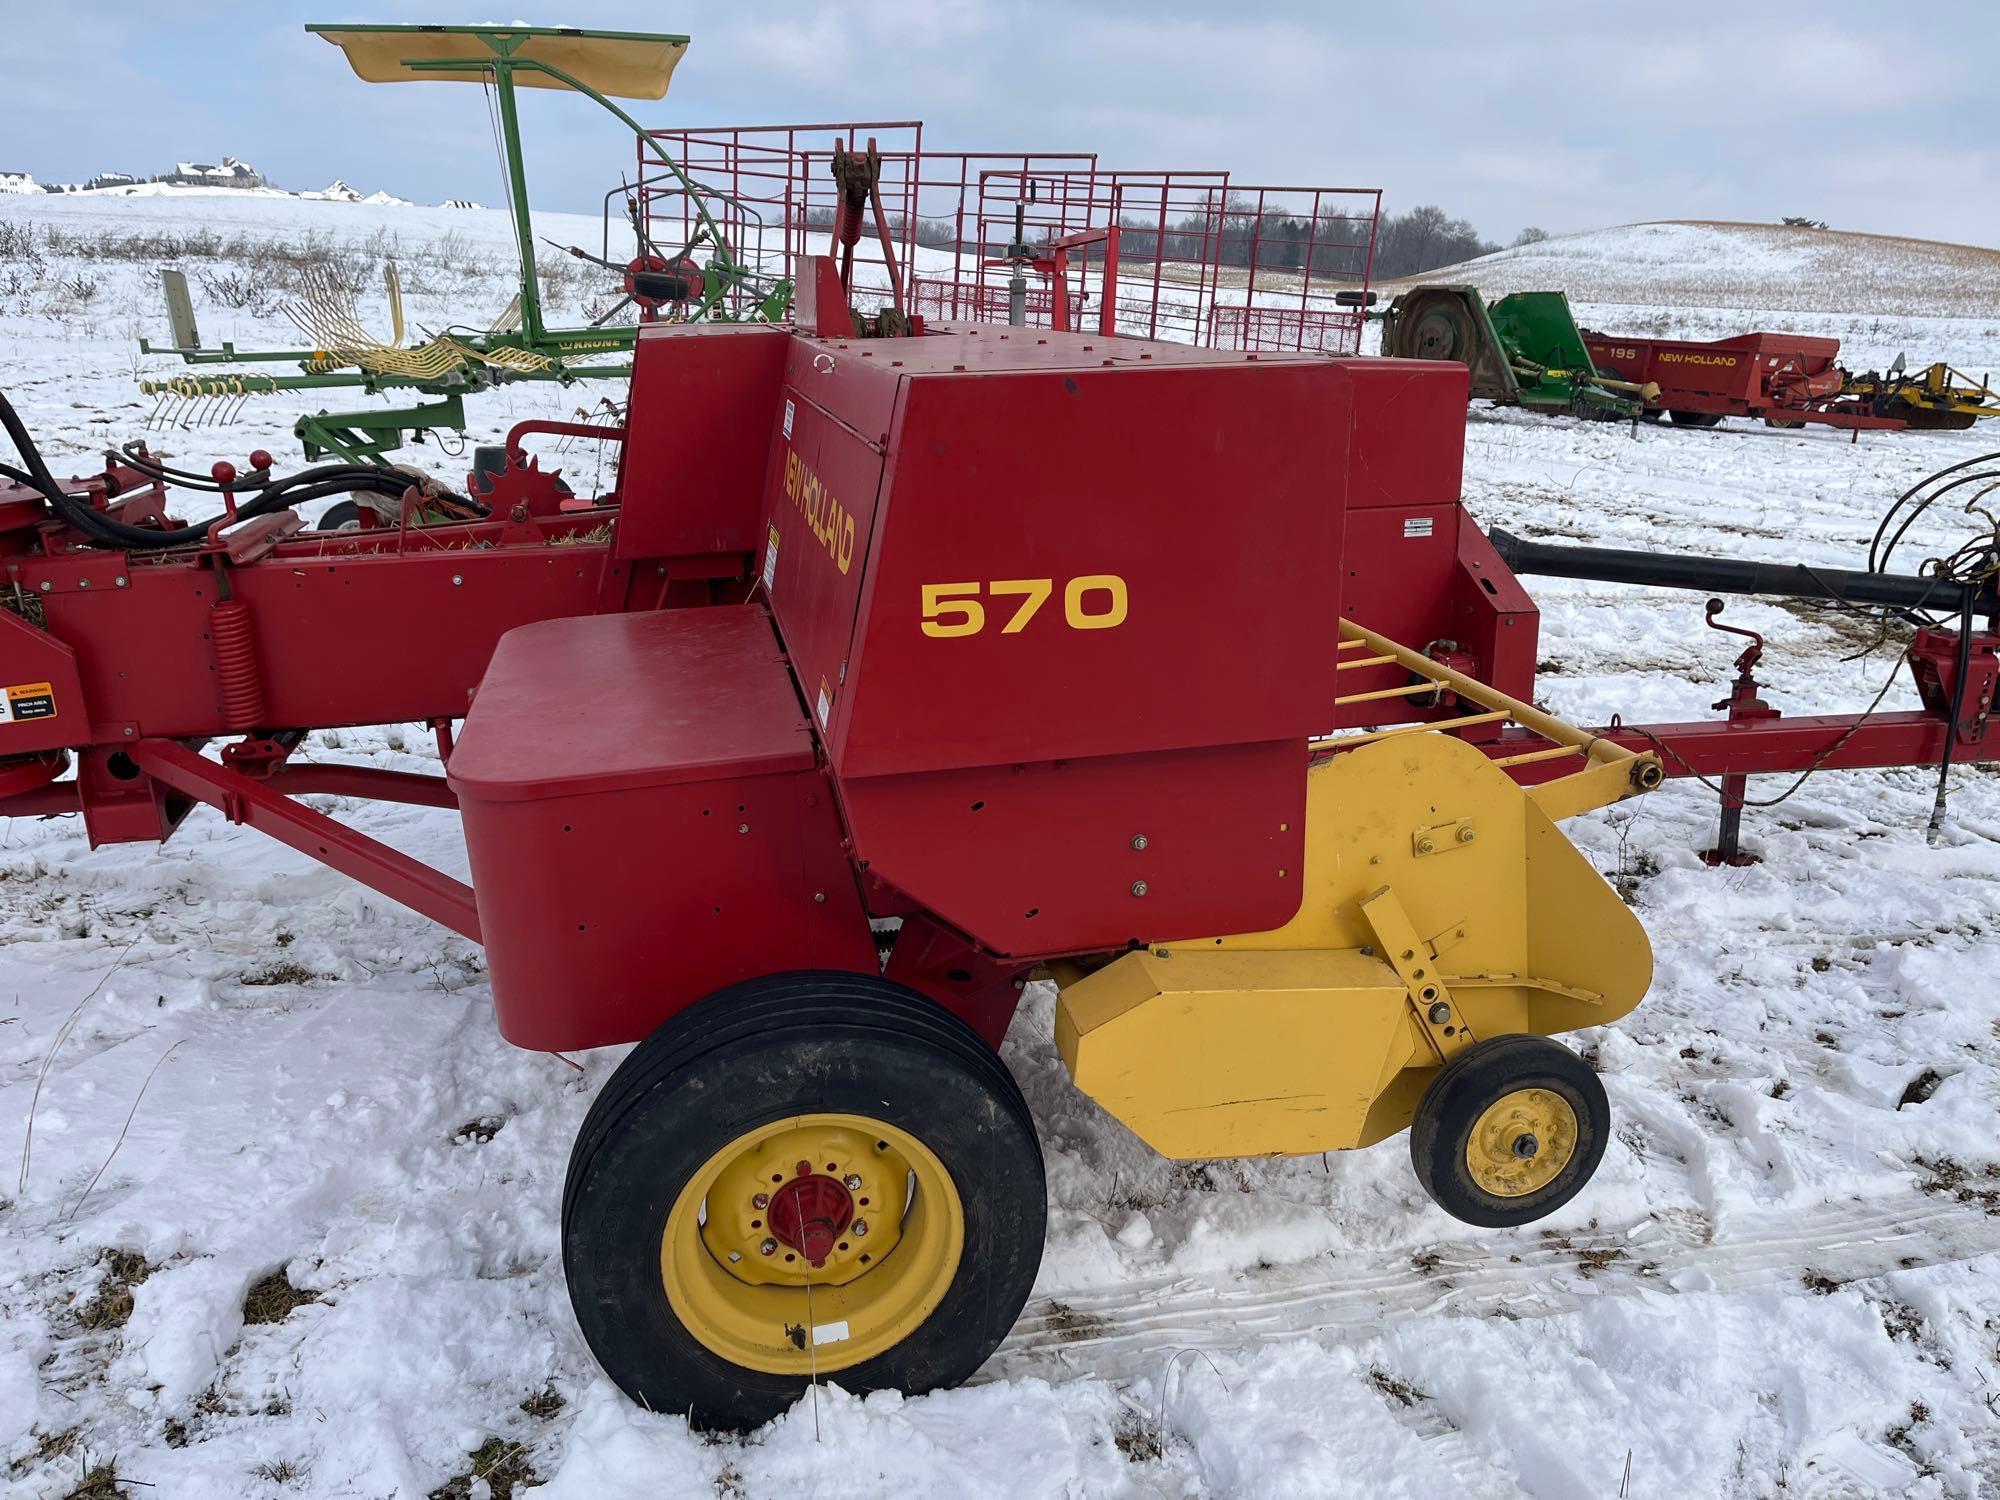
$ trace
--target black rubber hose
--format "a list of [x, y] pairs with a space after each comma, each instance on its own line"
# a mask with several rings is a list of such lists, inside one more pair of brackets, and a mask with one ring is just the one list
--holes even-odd
[[[223, 487], [209, 474], [200, 474], [171, 467], [149, 452], [139, 442], [129, 442], [105, 453], [108, 461], [131, 467], [149, 476], [186, 489], [220, 493]], [[237, 493], [261, 490], [274, 482], [268, 471], [252, 470], [240, 477], [230, 488]]]
[[[1943, 468], [1925, 477], [1898, 496], [1882, 517], [1870, 545], [1868, 563], [1869, 571], [1886, 571], [1887, 553], [1877, 556], [1885, 535], [1903, 506], [1932, 484], [1962, 470], [1999, 459], [2000, 454], [1989, 453], [1977, 456]], [[1919, 503], [1918, 512], [1927, 507], [1936, 496], [1932, 496]], [[1907, 529], [1909, 521], [1905, 521], [1903, 530]]]
[[135, 526], [115, 519], [65, 493], [47, 468], [34, 441], [10, 401], [0, 391], [0, 420], [26, 464], [26, 482], [39, 491], [61, 519], [99, 545], [132, 550], [153, 550], [202, 542], [216, 526], [249, 519], [295, 504], [332, 495], [369, 491], [397, 498], [415, 481], [399, 471], [362, 465], [329, 465], [263, 483], [261, 492], [237, 510], [233, 519], [225, 514], [191, 526], [169, 529]]

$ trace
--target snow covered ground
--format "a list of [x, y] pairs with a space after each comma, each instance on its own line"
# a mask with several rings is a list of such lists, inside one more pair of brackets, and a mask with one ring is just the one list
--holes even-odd
[[[596, 1371], [570, 1319], [557, 1248], [556, 1199], [570, 1139], [617, 1054], [564, 1059], [512, 1050], [495, 1035], [477, 949], [344, 879], [201, 811], [164, 847], [87, 848], [74, 819], [0, 822], [0, 1492], [58, 1497], [107, 1464], [142, 1496], [501, 1494], [531, 1473], [549, 1496], [867, 1497], [1502, 1496], [1979, 1496], [2000, 1490], [2000, 993], [2000, 781], [1989, 767], [1956, 768], [1945, 839], [1925, 846], [1932, 772], [1827, 773], [1747, 823], [1763, 864], [1715, 872], [1695, 857], [1714, 827], [1713, 796], [1687, 783], [1568, 827], [1646, 919], [1659, 963], [1652, 997], [1626, 1022], [1575, 1037], [1605, 1074], [1618, 1131], [1595, 1183], [1556, 1218], [1519, 1233], [1472, 1231], [1420, 1197], [1401, 1140], [1323, 1160], [1167, 1164], [1070, 1089], [1049, 1040], [1052, 995], [1033, 989], [1005, 1050], [1034, 1107], [1048, 1158], [1052, 1225], [1042, 1279], [1016, 1331], [974, 1385], [916, 1400], [823, 1391], [759, 1434], [720, 1441], [629, 1405]], [[1468, 421], [1467, 500], [1481, 520], [1531, 535], [1855, 566], [1880, 509], [1920, 475], [1983, 450], [1980, 435], [1641, 429], [1474, 409]], [[61, 470], [142, 429], [132, 339], [165, 334], [147, 261], [76, 256], [12, 291], [0, 259], [0, 377]], [[26, 218], [92, 233], [316, 234], [365, 249], [378, 230], [399, 235], [413, 322], [462, 320], [505, 303], [499, 214], [160, 198], [0, 203], [0, 232]], [[1699, 718], [1722, 692], [1737, 644], [1701, 628], [1701, 596], [1542, 580], [1544, 699], [1573, 720]], [[1725, 618], [1767, 632], [1769, 698], [1789, 714], [1865, 707], [1893, 663], [1842, 621], [1736, 600]], [[1831, 295], [1808, 315], [1880, 330], [1870, 348], [2000, 367], [2000, 316], [1937, 318]], [[456, 821], [437, 811], [328, 802], [371, 835], [463, 874]], [[252, 402], [238, 428], [168, 435], [183, 460], [285, 450], [292, 408]], [[422, 731], [399, 727], [315, 735], [311, 756], [436, 771]], [[529, 414], [564, 414], [597, 394], [519, 386], [469, 404], [484, 437]], [[209, 339], [285, 337], [275, 310], [200, 294]], [[1686, 314], [1605, 282], [1590, 297], [1631, 315], [1752, 326], [1731, 310]], [[258, 258], [201, 261], [223, 294]], [[595, 247], [596, 222], [543, 222], [543, 233]], [[54, 274], [97, 280], [90, 297], [66, 297]]]

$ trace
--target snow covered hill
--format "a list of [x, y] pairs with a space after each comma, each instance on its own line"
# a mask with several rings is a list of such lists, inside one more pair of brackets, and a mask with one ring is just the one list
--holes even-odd
[[2000, 318], [2000, 250], [1931, 241], [1807, 228], [1720, 222], [1653, 222], [1556, 237], [1405, 279], [1412, 282], [1473, 283], [1491, 297], [1518, 290], [1564, 289], [1575, 302], [1731, 309]]
[[[555, 1221], [567, 1147], [617, 1052], [564, 1060], [509, 1048], [495, 1033], [478, 950], [398, 906], [204, 810], [164, 846], [89, 847], [74, 818], [0, 823], [0, 1496], [62, 1497], [104, 1465], [145, 1497], [475, 1496], [536, 1475], [546, 1495], [1131, 1500], [1311, 1496], [1568, 1500], [1992, 1495], [2000, 1484], [2000, 990], [2000, 774], [1956, 764], [1945, 840], [1924, 843], [1934, 771], [1827, 772], [1745, 822], [1760, 865], [1707, 869], [1716, 798], [1690, 781], [1566, 826], [1644, 918], [1656, 948], [1653, 995], [1625, 1022], [1574, 1037], [1605, 1075], [1617, 1129], [1598, 1179], [1559, 1216], [1521, 1233], [1478, 1231], [1445, 1218], [1417, 1193], [1403, 1139], [1324, 1159], [1177, 1164], [1160, 1159], [1071, 1088], [1050, 1040], [1052, 995], [1034, 986], [1004, 1050], [1032, 1105], [1049, 1165], [1050, 1241], [1036, 1297], [975, 1385], [917, 1400], [822, 1393], [749, 1439], [707, 1440], [674, 1415], [633, 1409], [596, 1371], [566, 1304]], [[393, 247], [417, 324], [491, 318], [511, 294], [505, 214], [229, 195], [0, 199], [0, 379], [60, 469], [87, 467], [107, 440], [147, 435], [194, 469], [262, 444], [289, 457], [297, 402], [253, 400], [234, 427], [145, 433], [134, 338], [166, 333], [154, 271], [162, 248], [185, 251], [206, 338], [291, 339], [272, 302], [292, 258], [315, 246], [374, 275]], [[1645, 430], [1479, 409], [1467, 420], [1466, 501], [1480, 521], [1540, 537], [1851, 566], [1886, 501], [1923, 474], [1995, 447], [1997, 435]], [[1782, 315], [1840, 328], [1865, 362], [1899, 349], [2000, 369], [2000, 310], [1924, 313], [1939, 256], [1884, 258], [1868, 283], [1709, 226], [1638, 226], [1497, 256], [1527, 280], [1589, 290], [1592, 315], [1733, 331]], [[1702, 629], [1701, 595], [1540, 580], [1542, 698], [1579, 723], [1708, 717], [1740, 643]], [[1788, 714], [1860, 710], [1892, 674], [1892, 656], [1834, 616], [1732, 600], [1725, 618], [1767, 633], [1767, 697]], [[365, 832], [463, 877], [459, 825], [442, 810], [324, 802]], [[425, 730], [393, 726], [313, 735], [303, 756], [437, 773]], [[603, 390], [511, 386], [468, 401], [477, 440], [593, 402]], [[547, 215], [541, 233], [595, 249], [598, 221]], [[1912, 544], [1935, 552], [1966, 522], [1941, 515]], [[595, 455], [543, 453], [587, 490]], [[586, 277], [561, 292], [573, 314], [603, 290]], [[464, 459], [412, 450], [446, 475]], [[1913, 705], [1904, 673], [1884, 706]]]
[[1705, 222], [1659, 222], [1628, 225], [1553, 238], [1383, 285], [1384, 298], [1415, 284], [1471, 283], [1490, 298], [1521, 290], [1564, 290], [1585, 326], [1612, 333], [1708, 339], [1761, 329], [1841, 338], [1845, 362], [1854, 368], [1882, 367], [1902, 351], [1919, 364], [1942, 358], [1975, 373], [1996, 367], [1991, 346], [2000, 336], [2000, 250], [1931, 241], [1767, 225]]

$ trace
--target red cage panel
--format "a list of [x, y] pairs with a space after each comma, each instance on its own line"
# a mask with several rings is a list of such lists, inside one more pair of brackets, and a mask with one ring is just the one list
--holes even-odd
[[[1060, 271], [1045, 264], [1029, 277], [1026, 314], [1033, 325], [1053, 328], [1066, 304], [1069, 328], [1098, 327], [1108, 295], [1117, 333], [1244, 351], [1358, 352], [1363, 324], [1361, 310], [1336, 302], [1335, 292], [1369, 286], [1380, 203], [1379, 189], [1237, 184], [1225, 170], [1109, 169], [1091, 152], [940, 151], [926, 147], [921, 123], [887, 121], [663, 130], [650, 137], [708, 191], [707, 206], [740, 253], [770, 276], [804, 276], [806, 256], [831, 251], [838, 193], [830, 171], [833, 150], [879, 149], [888, 246], [868, 223], [855, 250], [854, 303], [866, 313], [890, 299], [892, 258], [906, 290], [906, 311], [931, 319], [1006, 321], [1012, 270], [1005, 262], [1018, 230], [1031, 254], [1079, 236], [1118, 231], [1115, 266], [1105, 243], [1074, 248]], [[634, 200], [648, 240], [670, 257], [693, 240], [696, 220], [685, 189], [642, 142]], [[1049, 283], [1059, 275], [1068, 282], [1062, 298]]]

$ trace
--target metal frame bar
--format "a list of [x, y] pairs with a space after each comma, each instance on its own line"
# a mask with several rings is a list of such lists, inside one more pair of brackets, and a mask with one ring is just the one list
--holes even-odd
[[206, 758], [176, 741], [143, 738], [126, 747], [135, 765], [165, 786], [221, 811], [228, 820], [252, 828], [368, 886], [473, 941], [482, 941], [472, 887], [293, 800], [282, 792]]

